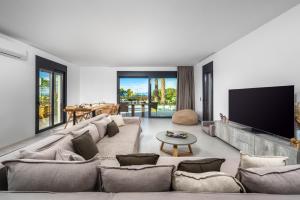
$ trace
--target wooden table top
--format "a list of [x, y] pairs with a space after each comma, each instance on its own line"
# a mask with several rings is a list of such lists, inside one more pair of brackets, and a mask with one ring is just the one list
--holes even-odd
[[82, 107], [76, 106], [68, 106], [63, 110], [66, 112], [90, 112], [101, 109], [112, 106], [112, 104], [98, 104], [100, 105], [90, 106], [86, 106]]

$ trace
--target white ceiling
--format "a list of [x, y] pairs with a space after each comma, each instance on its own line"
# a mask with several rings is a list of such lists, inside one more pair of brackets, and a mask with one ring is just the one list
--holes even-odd
[[210, 54], [216, 52], [294, 6], [298, 4], [300, 0], [21, 0], [0, 0], [0, 32], [24, 41], [32, 45], [47, 51], [61, 58], [82, 66], [165, 66], [192, 65]]

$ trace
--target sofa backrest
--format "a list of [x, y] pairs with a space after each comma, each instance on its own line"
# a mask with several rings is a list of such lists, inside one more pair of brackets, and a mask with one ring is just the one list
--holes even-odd
[[[69, 133], [73, 131], [78, 130], [88, 125], [90, 122], [95, 121], [108, 116], [107, 114], [102, 114], [87, 120], [81, 122], [76, 125], [66, 129], [60, 130], [43, 139], [31, 144], [27, 146], [16, 150], [0, 157], [0, 162], [7, 160], [15, 159], [18, 158], [20, 149], [21, 150], [37, 151], [41, 151], [50, 147], [60, 145], [67, 145], [67, 140], [71, 140], [66, 137]], [[65, 148], [68, 150], [72, 150], [72, 148]]]
[[59, 135], [65, 135], [73, 131], [74, 131], [78, 130], [86, 126], [90, 123], [94, 121], [96, 121], [108, 116], [108, 114], [101, 114], [99, 115], [94, 117], [90, 119], [85, 120], [77, 124], [66, 129], [60, 130], [54, 133], [54, 134]]

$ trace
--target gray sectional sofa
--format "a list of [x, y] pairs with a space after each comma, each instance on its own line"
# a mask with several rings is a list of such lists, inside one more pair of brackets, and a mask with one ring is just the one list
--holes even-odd
[[[0, 199], [9, 199], [13, 200], [22, 199], [35, 199], [54, 200], [52, 199], [63, 200], [70, 199], [79, 200], [83, 199], [90, 200], [118, 200], [141, 199], [150, 200], [173, 199], [173, 200], [186, 199], [227, 200], [292, 200], [300, 199], [300, 195], [283, 195], [261, 194], [233, 193], [235, 194], [225, 193], [201, 193], [171, 192], [159, 192], [137, 193], [113, 193], [97, 192], [96, 189], [92, 192], [63, 192], [59, 193], [51, 192], [28, 192], [0, 191]], [[138, 153], [139, 137], [141, 133], [141, 128], [140, 119], [135, 117], [125, 117], [124, 120], [126, 125], [119, 127], [120, 133], [112, 137], [105, 136], [96, 144], [99, 151], [97, 158], [101, 166], [110, 167], [116, 167], [120, 166], [115, 157], [118, 154], [123, 154]], [[92, 122], [98, 120], [107, 116], [108, 115], [99, 115], [89, 120], [82, 122], [77, 125], [65, 130], [57, 132], [47, 138], [24, 148], [25, 150], [44, 152], [51, 152], [57, 148], [61, 148], [73, 151], [73, 149], [71, 140], [73, 136], [69, 133], [72, 131], [79, 130]], [[189, 160], [200, 159], [196, 157], [160, 157], [156, 165], [172, 165], [177, 166], [178, 163], [183, 160]], [[19, 151], [16, 151], [0, 158], [0, 162], [3, 161], [13, 159], [18, 159]], [[5, 187], [6, 181], [3, 165], [0, 171], [0, 188]]]
[[[137, 153], [139, 145], [139, 138], [142, 130], [141, 127], [140, 117], [124, 117], [125, 126], [119, 127], [120, 133], [112, 137], [105, 136], [96, 144], [98, 148], [100, 156], [108, 158], [114, 158], [118, 154], [124, 154]], [[19, 158], [19, 150], [39, 151], [37, 152], [50, 151], [60, 148], [72, 151], [74, 151], [71, 140], [74, 137], [70, 134], [72, 131], [76, 131], [86, 126], [90, 123], [101, 119], [108, 116], [107, 114], [102, 114], [92, 118], [84, 121], [72, 127], [55, 132], [48, 137], [30, 145], [1, 157], [0, 158], [0, 162], [7, 160]]]
[[34, 193], [30, 193], [26, 192], [22, 193], [18, 192], [17, 193], [9, 192], [0, 192], [0, 199], [7, 200], [40, 200], [38, 199], [47, 200], [109, 200], [164, 200], [168, 199], [177, 200], [299, 200], [300, 195], [282, 195], [260, 194], [242, 194], [234, 193], [236, 194], [224, 193], [213, 194], [201, 193], [191, 193], [177, 192], [141, 193], [108, 193], [98, 192], [64, 193], [40, 193], [42, 192]]

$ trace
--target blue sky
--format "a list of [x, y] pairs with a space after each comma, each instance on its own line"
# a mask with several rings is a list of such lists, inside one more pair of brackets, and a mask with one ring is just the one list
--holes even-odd
[[[133, 90], [136, 93], [147, 93], [148, 91], [148, 78], [120, 78], [120, 88], [129, 89]], [[166, 88], [176, 88], [177, 84], [177, 79], [175, 78], [166, 78]], [[154, 84], [154, 79], [151, 79], [151, 84], [155, 85]], [[159, 88], [161, 87], [161, 83], [159, 79]]]
[[42, 78], [46, 80], [49, 80], [50, 74], [47, 72], [42, 71], [38, 72], [40, 73], [40, 78]]

